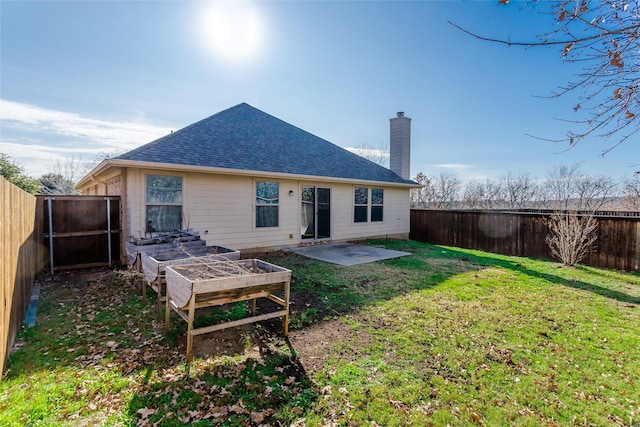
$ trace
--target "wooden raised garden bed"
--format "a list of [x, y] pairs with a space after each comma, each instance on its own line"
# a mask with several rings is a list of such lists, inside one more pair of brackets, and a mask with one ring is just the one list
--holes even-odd
[[240, 259], [240, 252], [236, 250], [218, 246], [199, 246], [195, 247], [181, 247], [169, 249], [164, 249], [153, 252], [149, 251], [140, 253], [144, 280], [143, 289], [143, 298], [146, 297], [146, 288], [148, 284], [154, 291], [158, 293], [158, 304], [159, 310], [162, 297], [165, 272], [167, 266], [175, 265], [209, 263], [219, 261], [232, 261]]
[[173, 249], [179, 247], [189, 248], [206, 246], [206, 241], [200, 239], [198, 232], [188, 231], [175, 231], [177, 232], [159, 234], [151, 238], [142, 238], [129, 241], [125, 243], [128, 265], [140, 268], [140, 254], [144, 252], [156, 252], [165, 249]]
[[[288, 335], [289, 298], [290, 290], [291, 270], [256, 259], [248, 259], [235, 261], [168, 266], [165, 273], [167, 289], [165, 321], [165, 332], [169, 331], [171, 310], [175, 311], [180, 317], [188, 323], [187, 340], [187, 361], [191, 361], [192, 353], [193, 336], [277, 317], [283, 317], [283, 335]], [[193, 329], [195, 310], [199, 308], [242, 301], [252, 300], [252, 312], [250, 317], [215, 325]], [[282, 309], [256, 316], [256, 298], [266, 298], [278, 304]], [[282, 292], [284, 297], [275, 296], [275, 292]]]

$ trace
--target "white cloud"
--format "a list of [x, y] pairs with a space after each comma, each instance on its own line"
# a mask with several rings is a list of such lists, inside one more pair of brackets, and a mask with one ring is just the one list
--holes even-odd
[[389, 153], [382, 149], [370, 148], [362, 147], [364, 148], [356, 147], [345, 147], [346, 150], [358, 155], [373, 162], [381, 165], [387, 168], [389, 161]]
[[89, 118], [73, 113], [47, 109], [31, 105], [5, 100], [0, 100], [0, 118], [2, 125], [29, 131], [47, 132], [116, 148], [130, 149], [169, 133], [170, 129], [137, 120], [127, 121], [112, 121]]
[[100, 152], [119, 150], [129, 150], [169, 133], [171, 128], [158, 126], [138, 119], [124, 120], [107, 120], [85, 117], [78, 114], [43, 108], [37, 106], [0, 99], [0, 128], [2, 132], [2, 141], [0, 141], [0, 151], [7, 154], [36, 176], [46, 173], [46, 165], [52, 161], [72, 157], [82, 157], [92, 160]]
[[473, 167], [472, 165], [462, 164], [435, 164], [434, 167], [446, 169], [452, 169], [459, 170], [468, 169]]
[[389, 153], [381, 149], [369, 148], [345, 147], [346, 150], [366, 158], [374, 157], [377, 158], [389, 158]]

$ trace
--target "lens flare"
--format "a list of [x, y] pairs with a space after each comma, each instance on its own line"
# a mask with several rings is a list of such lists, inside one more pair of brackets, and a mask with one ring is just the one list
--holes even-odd
[[264, 28], [263, 19], [258, 9], [251, 2], [216, 2], [208, 3], [201, 12], [200, 21], [200, 28], [205, 46], [220, 60], [226, 63], [237, 64], [245, 63], [255, 59], [259, 54], [264, 41]]

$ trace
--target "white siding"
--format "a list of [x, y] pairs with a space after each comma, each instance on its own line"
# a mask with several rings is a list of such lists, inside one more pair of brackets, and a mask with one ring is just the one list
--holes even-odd
[[[339, 184], [333, 186], [334, 190], [332, 199], [333, 240], [358, 239], [389, 236], [407, 238], [410, 230], [409, 216], [410, 212], [409, 190], [377, 185], [368, 186], [364, 185], [357, 185]], [[370, 222], [354, 223], [354, 187], [384, 188], [383, 222]]]
[[126, 225], [127, 234], [124, 236], [138, 238], [144, 236], [144, 206], [145, 201], [143, 188], [144, 184], [144, 177], [139, 169], [126, 169], [126, 188], [127, 202], [124, 208], [125, 217], [124, 221]]
[[[312, 181], [304, 181], [185, 172], [169, 174], [183, 176], [183, 215], [185, 224], [199, 232], [209, 245], [217, 245], [238, 249], [261, 248], [275, 248], [300, 244], [300, 191], [302, 186], [331, 187], [331, 240], [346, 240], [376, 237], [409, 237], [409, 190], [375, 185], [367, 187], [384, 188], [384, 220], [379, 222], [353, 223], [354, 185], [339, 183], [316, 183]], [[146, 175], [168, 175], [167, 171], [128, 169], [125, 181], [126, 190], [125, 223], [130, 236], [144, 235], [145, 223], [145, 195]], [[259, 180], [279, 182], [279, 225], [275, 227], [255, 228], [255, 183]]]

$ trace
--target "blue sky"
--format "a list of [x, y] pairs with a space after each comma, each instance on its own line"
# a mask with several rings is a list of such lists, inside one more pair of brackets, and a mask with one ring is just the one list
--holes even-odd
[[542, 178], [553, 165], [581, 162], [583, 172], [620, 178], [631, 175], [640, 159], [640, 144], [630, 140], [603, 157], [599, 154], [615, 142], [595, 138], [584, 140], [575, 148], [530, 138], [526, 133], [549, 138], [562, 138], [569, 127], [557, 118], [574, 119], [577, 94], [558, 99], [542, 98], [572, 79], [578, 68], [562, 62], [560, 48], [522, 49], [477, 40], [450, 26], [448, 20], [487, 36], [531, 40], [554, 25], [548, 16], [522, 11], [517, 1], [502, 7], [496, 1], [336, 2], [254, 2], [214, 4], [210, 2], [145, 1], [127, 2], [23, 2], [1, 1], [0, 138], [0, 151], [10, 155], [36, 177], [46, 172], [47, 164], [66, 157], [93, 159], [98, 153], [130, 149], [242, 102], [246, 103], [343, 147], [378, 146], [388, 144], [390, 119], [400, 110], [412, 119], [411, 174], [456, 171], [463, 180], [497, 178], [511, 170]]

